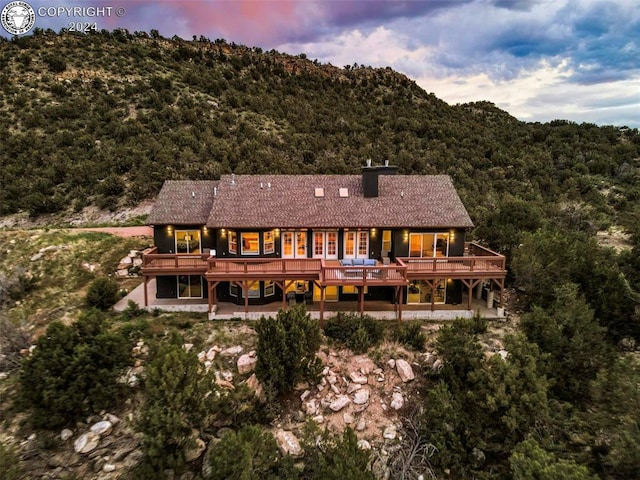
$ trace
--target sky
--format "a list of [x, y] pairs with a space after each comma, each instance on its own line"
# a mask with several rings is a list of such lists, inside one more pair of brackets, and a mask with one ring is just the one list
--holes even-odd
[[[58, 1], [26, 0], [36, 12], [36, 27], [58, 30], [76, 22], [95, 22], [99, 29], [127, 28], [130, 32], [157, 29], [163, 37], [178, 36], [185, 39], [203, 36], [212, 40], [223, 38], [230, 42], [293, 54], [305, 53], [309, 59], [342, 67], [355, 64], [376, 67], [390, 67], [408, 76], [424, 89], [452, 105], [476, 101], [489, 101], [521, 120], [547, 122], [555, 119], [640, 128], [640, 2], [636, 0], [356, 0], [172, 0]], [[82, 16], [82, 12], [56, 12], [56, 7], [105, 7], [110, 15]], [[8, 0], [0, 0], [0, 8], [8, 4]], [[11, 36], [0, 28], [5, 37]]]

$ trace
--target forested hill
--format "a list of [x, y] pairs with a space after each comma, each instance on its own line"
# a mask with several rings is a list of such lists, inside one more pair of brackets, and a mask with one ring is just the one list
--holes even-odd
[[503, 206], [524, 208], [523, 217], [540, 214], [568, 213], [586, 228], [599, 228], [613, 224], [633, 226], [640, 194], [640, 136], [638, 130], [559, 121], [543, 124], [521, 122], [488, 102], [450, 106], [397, 72], [355, 65], [338, 67], [296, 56], [230, 44], [224, 41], [165, 39], [156, 34], [121, 31], [84, 35], [38, 30], [33, 36], [0, 41], [0, 216], [24, 210], [34, 215], [94, 204], [112, 209], [154, 197], [165, 179], [212, 179], [223, 173], [357, 173], [367, 157], [378, 163], [386, 159], [400, 166], [400, 173], [451, 174], [477, 225], [484, 223]]

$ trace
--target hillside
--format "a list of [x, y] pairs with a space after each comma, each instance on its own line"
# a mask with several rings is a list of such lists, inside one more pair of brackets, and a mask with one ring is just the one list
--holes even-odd
[[379, 162], [386, 159], [400, 166], [400, 173], [450, 173], [476, 224], [485, 224], [499, 207], [516, 199], [541, 208], [546, 216], [577, 215], [584, 228], [592, 231], [618, 224], [631, 228], [637, 224], [640, 177], [640, 135], [637, 130], [558, 121], [545, 124], [525, 124], [487, 102], [450, 106], [391, 69], [375, 69], [356, 65], [340, 68], [304, 58], [205, 39], [186, 41], [123, 31], [84, 35], [37, 31], [33, 36], [0, 42], [0, 216], [26, 210], [30, 215], [81, 209], [91, 205], [113, 210], [137, 204], [156, 195], [165, 179], [214, 179], [223, 173], [356, 173], [367, 157]]

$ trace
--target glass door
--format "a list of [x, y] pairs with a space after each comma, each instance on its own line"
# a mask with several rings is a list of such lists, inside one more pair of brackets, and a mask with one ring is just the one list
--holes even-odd
[[202, 277], [199, 275], [180, 275], [177, 277], [178, 289], [178, 298], [203, 298]]
[[201, 254], [201, 239], [199, 230], [176, 230], [175, 235], [176, 253], [181, 254]]

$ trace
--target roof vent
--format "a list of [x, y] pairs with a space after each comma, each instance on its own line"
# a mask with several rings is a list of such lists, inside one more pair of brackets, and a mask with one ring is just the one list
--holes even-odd
[[195, 191], [192, 191], [192, 197], [195, 198]]
[[217, 196], [217, 187], [214, 187], [213, 192], [214, 192], [214, 196]]
[[388, 167], [389, 165], [389, 160], [387, 159], [385, 159], [384, 164], [385, 167]]
[[367, 167], [371, 167], [372, 163], [372, 161], [370, 158], [366, 160], [366, 165]]
[[349, 196], [348, 192], [348, 188], [339, 188], [339, 197], [343, 198], [347, 198]]
[[260, 182], [260, 189], [261, 189], [265, 188], [263, 186], [263, 184], [264, 183]]
[[320, 187], [316, 187], [314, 192], [315, 198], [324, 197], [324, 188]]
[[268, 182], [267, 184], [267, 188], [270, 189], [271, 187], [271, 182]]
[[235, 185], [235, 174], [232, 173], [231, 176], [231, 185]]
[[404, 198], [404, 191], [401, 191], [400, 194], [401, 198]]

